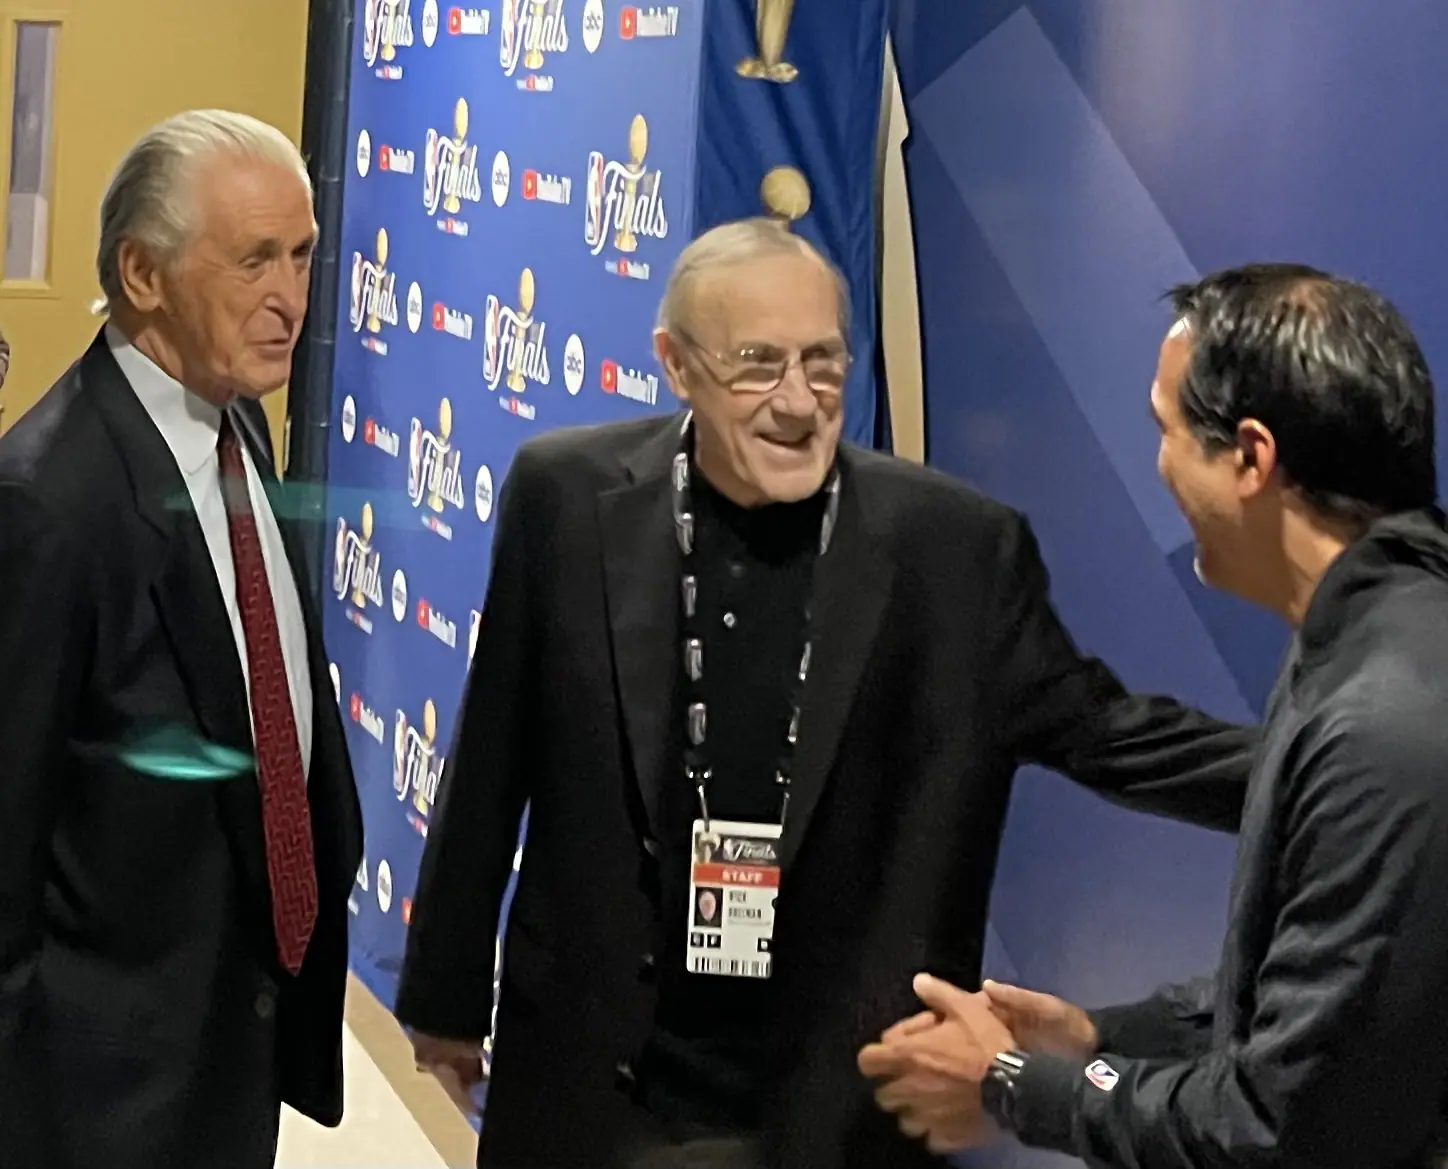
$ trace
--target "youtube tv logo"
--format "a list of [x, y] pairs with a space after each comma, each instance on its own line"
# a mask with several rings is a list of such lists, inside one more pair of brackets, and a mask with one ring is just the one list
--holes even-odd
[[442, 331], [446, 325], [446, 310], [444, 305], [440, 303], [435, 303], [432, 309], [432, 328], [436, 331]]
[[536, 200], [538, 196], [539, 180], [539, 175], [537, 171], [532, 169], [526, 169], [522, 177], [522, 197], [526, 200]]
[[638, 33], [638, 8], [631, 6], [625, 6], [620, 12], [620, 22], [619, 27], [621, 39], [632, 40]]
[[376, 435], [376, 423], [374, 419], [369, 417], [364, 421], [363, 431], [364, 443], [367, 445], [375, 445]]
[[600, 371], [601, 387], [605, 393], [613, 394], [617, 393], [618, 388], [619, 368], [616, 362], [610, 359], [604, 359], [600, 365]]

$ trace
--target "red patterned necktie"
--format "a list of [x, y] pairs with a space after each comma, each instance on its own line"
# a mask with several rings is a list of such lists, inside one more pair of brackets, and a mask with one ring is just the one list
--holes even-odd
[[218, 451], [239, 606], [248, 661], [253, 732], [277, 949], [281, 962], [293, 975], [299, 971], [317, 917], [318, 894], [308, 797], [288, 677], [282, 652], [275, 607], [247, 486], [247, 473], [240, 443], [232, 420], [223, 414]]

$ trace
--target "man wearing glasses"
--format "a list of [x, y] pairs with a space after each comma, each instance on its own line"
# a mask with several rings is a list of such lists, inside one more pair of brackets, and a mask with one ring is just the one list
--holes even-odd
[[1052, 611], [1036, 543], [1020, 516], [938, 473], [840, 443], [847, 306], [841, 277], [807, 242], [770, 220], [716, 227], [684, 249], [665, 291], [655, 338], [658, 357], [685, 414], [548, 434], [520, 450], [503, 492], [486, 611], [412, 916], [397, 1014], [413, 1030], [417, 1059], [461, 1097], [479, 1081], [492, 1014], [493, 942], [525, 804], [529, 834], [504, 946], [505, 967], [479, 1165], [499, 1169], [833, 1169], [931, 1165], [932, 1159], [878, 1114], [854, 1070], [855, 1049], [910, 1009], [910, 975], [923, 968], [972, 986], [978, 978], [992, 874], [1014, 771], [1025, 761], [1048, 765], [1122, 803], [1229, 831], [1237, 827], [1252, 736], [1162, 700], [1128, 696], [1104, 666], [1079, 654]]

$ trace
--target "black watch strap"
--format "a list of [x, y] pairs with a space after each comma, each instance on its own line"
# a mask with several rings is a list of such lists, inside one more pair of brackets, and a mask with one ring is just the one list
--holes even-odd
[[996, 1054], [981, 1087], [982, 1107], [1002, 1130], [1008, 1132], [1016, 1132], [1016, 1087], [1028, 1057], [1022, 1053], [1013, 1051]]

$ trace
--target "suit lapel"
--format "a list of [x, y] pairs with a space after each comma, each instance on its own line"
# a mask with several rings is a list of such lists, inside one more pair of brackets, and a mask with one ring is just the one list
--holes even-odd
[[810, 668], [802, 698], [801, 717], [790, 790], [790, 804], [781, 847], [783, 866], [794, 858], [826, 788], [864, 669], [868, 661], [890, 593], [892, 570], [869, 520], [868, 501], [862, 499], [854, 481], [848, 450], [841, 449], [842, 486], [839, 516], [829, 550], [817, 563], [813, 594], [814, 628]]
[[[85, 382], [126, 466], [139, 513], [152, 530], [156, 545], [149, 559], [158, 566], [151, 587], [157, 611], [187, 691], [200, 733], [208, 742], [253, 756], [253, 741], [246, 690], [232, 628], [206, 542], [189, 493], [169, 447], [112, 356], [102, 332], [83, 360]], [[253, 770], [216, 784], [239, 865], [250, 884], [267, 889], [260, 797]]]
[[603, 540], [605, 583], [615, 674], [625, 728], [651, 839], [660, 839], [659, 801], [676, 738], [671, 720], [675, 710], [674, 690], [679, 652], [681, 554], [673, 534], [670, 470], [678, 445], [680, 419], [676, 418], [652, 437], [628, 465], [629, 483], [600, 495], [599, 514]]

